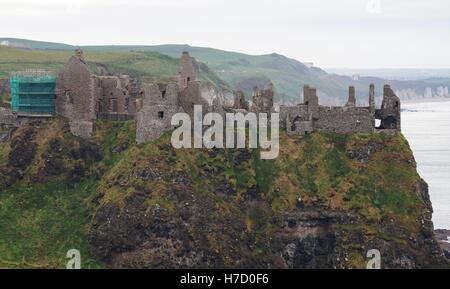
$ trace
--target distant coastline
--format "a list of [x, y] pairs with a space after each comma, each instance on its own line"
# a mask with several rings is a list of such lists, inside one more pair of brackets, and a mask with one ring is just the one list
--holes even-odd
[[410, 104], [417, 103], [422, 103], [439, 102], [449, 102], [450, 100], [450, 98], [427, 98], [425, 99], [416, 99], [408, 100], [402, 99], [402, 103], [412, 103]]

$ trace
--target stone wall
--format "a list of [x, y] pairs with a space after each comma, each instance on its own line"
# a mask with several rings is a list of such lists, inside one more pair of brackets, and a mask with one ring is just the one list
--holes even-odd
[[55, 107], [56, 113], [72, 120], [85, 121], [93, 121], [96, 117], [96, 102], [98, 100], [93, 97], [97, 88], [97, 84], [93, 78], [92, 78], [88, 68], [82, 57], [76, 56], [72, 56], [59, 75], [57, 79]]
[[176, 83], [172, 83], [164, 87], [152, 82], [151, 84], [145, 84], [143, 88], [144, 92], [143, 107], [137, 114], [137, 120], [136, 139], [137, 143], [141, 143], [157, 139], [164, 133], [172, 128], [171, 121], [173, 115], [181, 111], [181, 107], [179, 105], [178, 87]]
[[380, 129], [391, 129], [401, 131], [401, 106], [400, 99], [396, 96], [394, 92], [389, 85], [384, 85], [384, 92], [382, 104], [381, 109], [376, 111], [376, 117], [381, 120], [381, 124]]
[[310, 115], [308, 111], [308, 107], [307, 106], [302, 104], [303, 105], [289, 106], [280, 106], [279, 116], [280, 122], [280, 127], [285, 128], [286, 128], [287, 131], [291, 131], [296, 129], [295, 125], [293, 128], [294, 123], [300, 121], [309, 121], [311, 120]]
[[97, 86], [96, 92], [98, 101], [98, 117], [105, 119], [132, 119], [140, 107], [138, 107], [137, 98], [139, 96], [136, 82], [127, 75], [122, 75], [120, 76], [93, 76], [96, 80]]
[[400, 100], [395, 94], [389, 86], [385, 86], [382, 108], [378, 110], [375, 109], [375, 88], [372, 84], [369, 89], [369, 107], [356, 107], [356, 92], [353, 86], [349, 88], [349, 97], [346, 106], [342, 107], [321, 106], [315, 89], [306, 85], [304, 88], [304, 103], [294, 106], [280, 106], [280, 127], [285, 128], [288, 133], [306, 134], [312, 131], [321, 131], [344, 134], [371, 132], [375, 131], [375, 118], [381, 119], [382, 126], [378, 129], [400, 130]]
[[94, 121], [97, 119], [120, 120], [125, 120], [134, 119], [136, 114], [142, 107], [140, 90], [137, 81], [126, 75], [116, 76], [96, 76], [91, 74], [85, 61], [81, 50], [77, 50], [76, 55], [71, 57], [57, 78], [57, 84], [55, 105], [57, 114], [69, 118], [71, 125], [71, 130], [74, 135], [85, 137], [91, 135], [94, 129]]
[[0, 79], [0, 94], [6, 95], [4, 94], [10, 94], [10, 81], [7, 77], [6, 79]]
[[201, 88], [201, 84], [199, 80], [194, 82], [190, 82], [188, 86], [180, 93], [180, 104], [184, 112], [188, 113], [192, 117], [193, 115], [194, 105], [202, 105], [203, 113], [207, 113], [211, 107], [207, 101], [202, 97]]
[[345, 134], [364, 132], [373, 132], [375, 123], [375, 118], [370, 112], [370, 108], [360, 107], [333, 107], [319, 106], [319, 115], [318, 119], [314, 121], [314, 130]]
[[274, 102], [273, 100], [275, 92], [274, 89], [274, 85], [270, 82], [267, 88], [261, 90], [257, 87], [254, 87], [253, 91], [252, 100], [252, 105], [251, 110], [254, 112], [260, 112], [269, 113], [272, 111]]
[[244, 92], [240, 91], [236, 91], [234, 94], [234, 101], [233, 108], [236, 109], [248, 109], [248, 104], [246, 100], [245, 101], [245, 96]]

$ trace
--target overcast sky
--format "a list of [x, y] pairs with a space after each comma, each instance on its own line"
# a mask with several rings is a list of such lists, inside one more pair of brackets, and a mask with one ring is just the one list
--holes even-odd
[[0, 37], [12, 37], [66, 43], [76, 45], [127, 44], [185, 44], [216, 48], [253, 54], [265, 54], [275, 52], [306, 62], [312, 62], [321, 67], [374, 68], [450, 68], [450, 0], [214, 0], [0, 0]]

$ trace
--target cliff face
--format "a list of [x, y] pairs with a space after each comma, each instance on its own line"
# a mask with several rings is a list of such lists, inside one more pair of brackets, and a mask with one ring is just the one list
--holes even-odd
[[[10, 230], [9, 236], [20, 236], [19, 230], [38, 232], [46, 229], [55, 213], [63, 222], [44, 236], [18, 239], [15, 243], [4, 235], [0, 236], [0, 253], [13, 261], [26, 256], [28, 263], [17, 265], [25, 267], [46, 256], [38, 265], [43, 267], [64, 266], [56, 256], [64, 256], [66, 248], [81, 247], [89, 267], [104, 266], [118, 268], [366, 268], [368, 250], [380, 250], [382, 268], [432, 268], [449, 266], [435, 239], [431, 220], [432, 210], [426, 184], [417, 173], [413, 156], [403, 135], [356, 134], [349, 136], [316, 133], [303, 138], [281, 134], [281, 151], [278, 159], [270, 161], [260, 159], [257, 150], [173, 150], [168, 134], [157, 141], [138, 146], [134, 144], [133, 123], [117, 123], [101, 122], [92, 140], [85, 142], [70, 136], [62, 119], [44, 125], [28, 127], [32, 132], [26, 143], [36, 144], [28, 162], [20, 162], [23, 174], [11, 177], [7, 164], [17, 155], [20, 145], [13, 145], [21, 130], [16, 131], [11, 142], [0, 145], [0, 175], [9, 182], [1, 182], [0, 215], [10, 217], [0, 222], [0, 230]], [[32, 199], [45, 199], [33, 204], [23, 201], [33, 193]], [[58, 169], [52, 170], [54, 159], [62, 159]], [[39, 247], [29, 257], [27, 247]], [[47, 209], [49, 216], [38, 215]], [[63, 219], [78, 215], [76, 220]], [[56, 241], [57, 246], [44, 246]], [[5, 262], [0, 265], [17, 264]]]

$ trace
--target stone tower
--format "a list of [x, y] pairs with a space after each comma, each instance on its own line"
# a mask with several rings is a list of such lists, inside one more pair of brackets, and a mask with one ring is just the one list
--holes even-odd
[[248, 106], [247, 106], [244, 93], [241, 91], [238, 91], [234, 92], [234, 103], [233, 108], [236, 109], [248, 109]]
[[94, 86], [92, 77], [84, 58], [81, 50], [77, 49], [74, 56], [71, 57], [58, 76], [57, 81], [55, 105], [56, 113], [65, 117], [69, 118], [72, 132], [76, 135], [85, 137], [90, 135], [93, 130], [93, 122], [96, 118], [96, 100], [94, 92]]
[[381, 110], [381, 128], [386, 129], [392, 129], [401, 130], [401, 115], [400, 99], [396, 96], [394, 92], [389, 85], [385, 85], [384, 88], [382, 105]]
[[274, 102], [274, 97], [275, 93], [274, 86], [272, 82], [270, 82], [265, 89], [260, 90], [256, 85], [253, 90], [252, 103], [252, 109], [254, 112], [269, 113], [272, 111]]
[[375, 86], [374, 84], [370, 84], [369, 93], [369, 103], [370, 113], [373, 115], [375, 112], [376, 107], [375, 106]]
[[178, 84], [180, 91], [181, 91], [188, 87], [188, 84], [194, 81], [196, 81], [196, 77], [194, 68], [193, 63], [193, 59], [189, 54], [188, 52], [183, 52], [181, 57], [180, 60], [178, 74]]
[[164, 87], [154, 83], [144, 84], [143, 88], [144, 92], [143, 107], [137, 114], [137, 124], [136, 139], [137, 143], [141, 143], [157, 139], [165, 132], [171, 129], [171, 119], [174, 114], [180, 112], [180, 108], [178, 87], [176, 83], [171, 83]]
[[356, 105], [356, 93], [354, 85], [349, 87], [349, 91], [348, 100], [346, 106], [349, 107], [355, 107]]
[[304, 103], [307, 107], [308, 108], [308, 112], [312, 118], [313, 119], [318, 119], [319, 115], [319, 102], [316, 88], [308, 87], [310, 86], [306, 85], [304, 87], [304, 98], [305, 102]]

